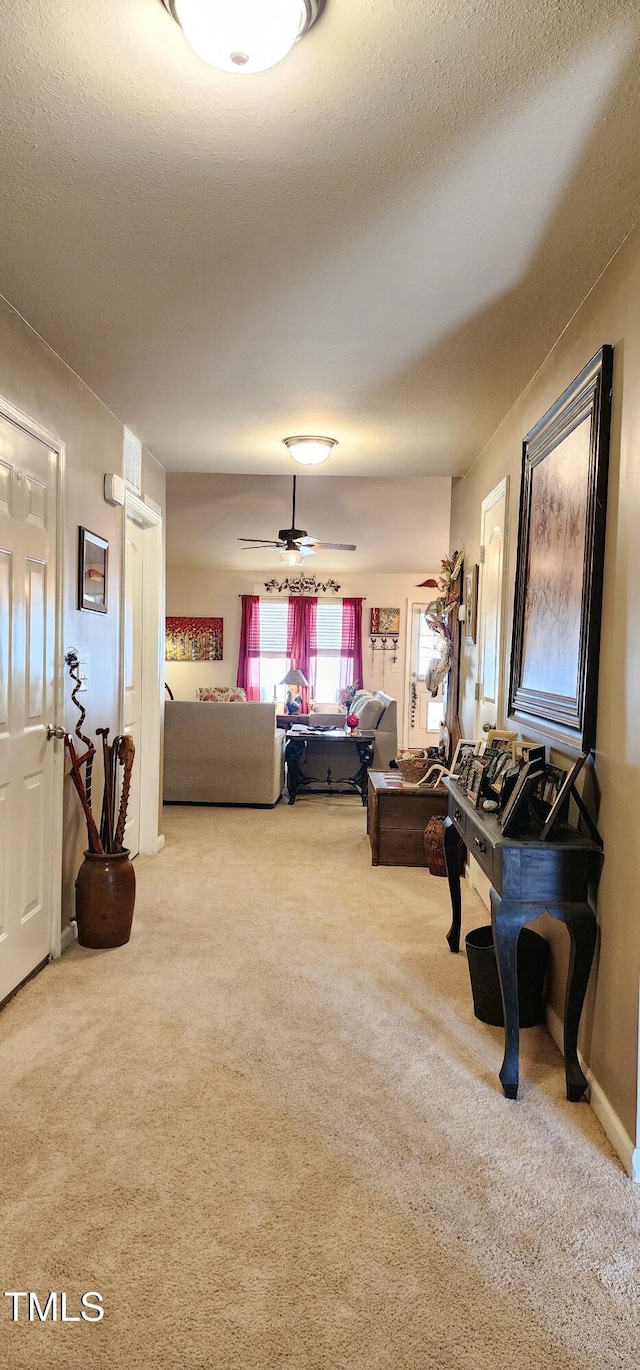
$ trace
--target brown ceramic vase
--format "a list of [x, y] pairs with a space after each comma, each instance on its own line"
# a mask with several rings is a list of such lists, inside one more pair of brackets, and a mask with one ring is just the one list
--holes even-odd
[[121, 852], [103, 855], [86, 851], [76, 882], [76, 915], [79, 943], [87, 948], [104, 949], [121, 946], [129, 941], [135, 902], [135, 874], [127, 849]]

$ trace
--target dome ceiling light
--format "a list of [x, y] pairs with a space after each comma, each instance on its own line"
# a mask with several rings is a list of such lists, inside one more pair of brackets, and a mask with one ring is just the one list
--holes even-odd
[[303, 465], [317, 465], [323, 463], [328, 457], [333, 448], [338, 445], [337, 440], [329, 437], [319, 436], [292, 436], [282, 440], [294, 460]]
[[187, 41], [195, 53], [208, 64], [226, 72], [248, 74], [264, 71], [278, 64], [315, 22], [324, 9], [326, 0], [162, 0], [165, 6], [182, 29]]

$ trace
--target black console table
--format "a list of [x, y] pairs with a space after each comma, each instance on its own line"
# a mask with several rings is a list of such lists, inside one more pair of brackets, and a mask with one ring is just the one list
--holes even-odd
[[498, 817], [475, 807], [460, 787], [451, 779], [444, 779], [449, 792], [448, 814], [444, 827], [444, 848], [453, 916], [447, 939], [451, 952], [459, 952], [461, 919], [461, 894], [458, 849], [462, 841], [491, 882], [491, 916], [505, 1019], [505, 1053], [499, 1076], [506, 1098], [516, 1099], [519, 1079], [519, 1019], [517, 973], [517, 943], [522, 926], [546, 912], [568, 927], [571, 943], [564, 1013], [564, 1045], [567, 1099], [578, 1102], [589, 1084], [576, 1058], [578, 1028], [595, 949], [597, 928], [595, 915], [588, 901], [589, 887], [596, 884], [604, 858], [600, 846], [567, 824], [557, 824], [550, 840], [541, 842], [532, 828], [513, 838], [503, 837]]
[[[339, 794], [358, 793], [364, 806], [367, 802], [367, 783], [368, 771], [373, 762], [374, 748], [374, 734], [349, 735], [338, 729], [298, 734], [290, 733], [285, 749], [286, 777], [289, 805], [293, 805], [299, 793], [321, 794]], [[316, 776], [307, 770], [317, 762], [324, 766], [324, 775]], [[336, 763], [342, 773], [338, 779], [334, 778], [333, 768]], [[346, 777], [343, 773], [353, 763], [355, 767], [354, 772]], [[353, 758], [353, 762], [345, 762], [346, 757]]]

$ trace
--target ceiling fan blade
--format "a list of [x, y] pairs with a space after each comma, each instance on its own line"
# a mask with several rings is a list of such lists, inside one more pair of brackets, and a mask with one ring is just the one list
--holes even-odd
[[251, 542], [252, 544], [278, 547], [282, 545], [278, 540], [265, 540], [257, 538], [237, 538], [237, 540], [244, 542]]
[[314, 550], [322, 549], [331, 550], [352, 551], [356, 551], [356, 545], [352, 544], [340, 544], [321, 541], [316, 541], [314, 544]]

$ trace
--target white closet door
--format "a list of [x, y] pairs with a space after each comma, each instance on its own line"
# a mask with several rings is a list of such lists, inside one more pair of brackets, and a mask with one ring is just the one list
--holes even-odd
[[8, 418], [0, 414], [0, 1002], [48, 957], [51, 950], [52, 903], [60, 886], [60, 865], [54, 871], [54, 748], [63, 745], [47, 738], [47, 724], [53, 723], [56, 568], [56, 454]]

